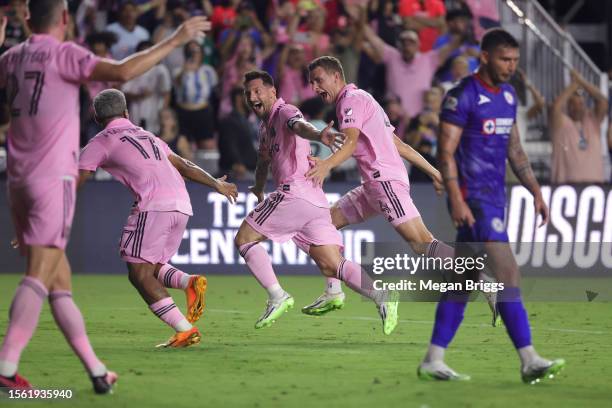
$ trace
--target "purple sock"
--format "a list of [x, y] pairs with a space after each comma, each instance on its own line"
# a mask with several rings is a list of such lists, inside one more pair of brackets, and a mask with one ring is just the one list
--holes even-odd
[[515, 348], [519, 349], [531, 345], [531, 338], [530, 327], [527, 314], [522, 302], [520, 288], [516, 287], [506, 287], [504, 290], [499, 292], [497, 306], [501, 317], [506, 327], [509, 336], [514, 344]]
[[459, 327], [463, 319], [467, 301], [469, 297], [469, 293], [460, 291], [450, 291], [443, 295], [438, 303], [436, 311], [434, 327], [431, 339], [431, 343], [444, 348], [448, 347]]

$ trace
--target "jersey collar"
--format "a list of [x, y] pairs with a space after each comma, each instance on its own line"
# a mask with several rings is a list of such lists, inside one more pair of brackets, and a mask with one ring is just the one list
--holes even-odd
[[358, 89], [356, 85], [352, 83], [348, 83], [350, 84], [346, 84], [340, 91], [336, 99], [336, 103], [338, 102], [345, 96], [346, 92], [347, 92], [350, 90]]
[[267, 126], [271, 126], [273, 118], [277, 112], [281, 105], [285, 104], [285, 101], [281, 98], [279, 96], [275, 102], [272, 107], [270, 111], [270, 114], [267, 121]]
[[106, 129], [124, 127], [132, 127], [134, 126], [130, 120], [125, 118], [118, 118], [113, 120], [107, 124]]
[[488, 91], [495, 94], [499, 93], [502, 89], [499, 87], [493, 87], [487, 83], [483, 80], [479, 73], [475, 73], [474, 76], [479, 83]]

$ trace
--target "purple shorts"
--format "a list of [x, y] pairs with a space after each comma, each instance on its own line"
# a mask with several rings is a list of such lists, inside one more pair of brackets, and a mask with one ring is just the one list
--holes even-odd
[[54, 180], [48, 180], [23, 186], [9, 186], [9, 196], [11, 212], [16, 234], [20, 247], [21, 254], [25, 255], [27, 246], [33, 245], [65, 249], [68, 241], [74, 215], [76, 196], [76, 185], [74, 177], [67, 177]]
[[329, 208], [318, 207], [306, 200], [277, 191], [271, 194], [244, 219], [252, 228], [269, 239], [276, 242], [285, 242], [292, 239], [298, 247], [308, 253], [310, 245], [335, 245], [343, 247], [342, 236], [333, 225]]
[[139, 263], [166, 264], [174, 254], [178, 251], [189, 217], [188, 215], [175, 211], [162, 212], [156, 211], [133, 211], [128, 218], [120, 242], [120, 254], [122, 259], [129, 263]]
[[350, 224], [355, 224], [360, 223], [376, 215], [382, 215], [395, 227], [411, 219], [419, 217], [420, 215], [411, 198], [409, 185], [399, 181], [392, 180], [390, 181], [372, 181], [355, 188], [343, 196], [336, 204]]

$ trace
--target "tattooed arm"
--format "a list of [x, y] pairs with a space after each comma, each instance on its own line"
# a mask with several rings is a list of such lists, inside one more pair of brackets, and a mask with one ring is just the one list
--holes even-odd
[[513, 172], [517, 177], [523, 186], [529, 190], [533, 196], [536, 213], [542, 216], [541, 226], [548, 222], [548, 209], [543, 199], [539, 184], [534, 174], [526, 154], [523, 149], [517, 127], [514, 125], [511, 132], [507, 157]]

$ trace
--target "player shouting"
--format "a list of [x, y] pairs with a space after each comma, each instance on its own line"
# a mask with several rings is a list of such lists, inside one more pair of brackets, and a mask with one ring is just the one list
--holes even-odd
[[[343, 258], [341, 254], [342, 238], [332, 223], [327, 199], [320, 185], [314, 184], [304, 176], [309, 168], [310, 145], [307, 139], [324, 141], [329, 145], [334, 145], [335, 134], [330, 130], [333, 122], [320, 132], [304, 120], [300, 110], [277, 97], [272, 77], [264, 71], [252, 71], [245, 74], [245, 96], [251, 109], [263, 121], [259, 133], [260, 143], [255, 185], [250, 189], [258, 198], [259, 204], [244, 220], [235, 238], [235, 244], [253, 274], [262, 286], [267, 290], [269, 297], [265, 311], [255, 324], [256, 328], [267, 327], [294, 305], [294, 300], [280, 285], [274, 273], [269, 255], [259, 242], [270, 239], [276, 242], [283, 242], [293, 238], [297, 245], [311, 256], [324, 275], [335, 277], [345, 282], [350, 288], [374, 301], [383, 322], [383, 333], [390, 334], [397, 324], [397, 311], [398, 303], [396, 294], [373, 290], [371, 281], [365, 281], [360, 266]], [[263, 195], [269, 167], [278, 189], [264, 200]]]

